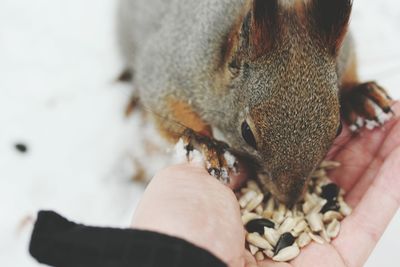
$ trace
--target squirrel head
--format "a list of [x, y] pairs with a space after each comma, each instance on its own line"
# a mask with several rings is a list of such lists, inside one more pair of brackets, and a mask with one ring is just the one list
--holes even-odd
[[261, 176], [260, 183], [281, 201], [291, 205], [300, 199], [305, 191], [306, 183], [311, 174], [323, 159], [331, 146], [340, 128], [339, 84], [336, 67], [336, 63], [340, 47], [346, 33], [352, 4], [352, 0], [339, 0], [333, 1], [321, 0], [297, 1], [290, 6], [278, 0], [253, 0], [248, 2], [246, 10], [228, 39], [228, 49], [224, 50], [225, 67], [230, 73], [229, 87], [234, 103], [240, 110], [239, 115], [233, 119], [231, 128], [235, 134], [227, 134], [233, 146], [252, 158], [260, 169]]

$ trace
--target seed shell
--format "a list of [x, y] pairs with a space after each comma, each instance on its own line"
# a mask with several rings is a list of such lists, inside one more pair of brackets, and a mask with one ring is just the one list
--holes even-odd
[[275, 250], [275, 255], [279, 254], [280, 251], [285, 248], [293, 245], [295, 241], [295, 240], [294, 236], [290, 233], [285, 233], [281, 235], [276, 245]]
[[259, 219], [254, 219], [248, 222], [245, 226], [247, 232], [252, 233], [256, 232], [263, 236], [264, 233], [264, 228], [273, 228], [275, 227], [275, 223], [267, 219], [261, 218]]

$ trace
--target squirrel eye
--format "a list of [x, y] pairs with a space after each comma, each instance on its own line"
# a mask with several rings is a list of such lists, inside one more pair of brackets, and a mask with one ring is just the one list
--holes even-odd
[[247, 144], [251, 146], [255, 149], [257, 148], [256, 141], [253, 132], [252, 132], [250, 127], [246, 121], [245, 120], [242, 124], [241, 129], [243, 139], [245, 140]]
[[343, 129], [343, 125], [342, 122], [341, 122], [338, 128], [336, 136], [337, 137], [341, 134]]

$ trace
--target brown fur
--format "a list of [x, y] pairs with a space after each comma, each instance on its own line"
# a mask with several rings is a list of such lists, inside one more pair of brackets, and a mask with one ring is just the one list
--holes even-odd
[[196, 132], [203, 134], [203, 135], [212, 136], [212, 132], [211, 128], [201, 117], [198, 113], [194, 111], [190, 104], [185, 101], [180, 100], [170, 96], [167, 102], [170, 116], [168, 119], [159, 117], [156, 117], [156, 120], [158, 127], [163, 135], [169, 140], [176, 143], [186, 128], [190, 128]]
[[279, 27], [278, 16], [279, 7], [278, 0], [254, 0], [252, 12], [253, 12], [251, 31], [251, 42], [255, 58], [264, 54], [272, 47], [277, 36], [278, 31]]

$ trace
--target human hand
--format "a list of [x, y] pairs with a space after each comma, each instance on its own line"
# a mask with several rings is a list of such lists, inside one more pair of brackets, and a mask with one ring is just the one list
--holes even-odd
[[[244, 232], [240, 218], [239, 208], [235, 197], [232, 192], [207, 174], [203, 168], [186, 165], [173, 167], [162, 172], [154, 178], [136, 212], [133, 225], [134, 227], [161, 232], [180, 237], [208, 250], [231, 266], [249, 267], [292, 266], [363, 266], [399, 206], [400, 198], [400, 178], [398, 174], [400, 170], [400, 118], [396, 117], [381, 128], [371, 131], [364, 130], [356, 136], [351, 136], [348, 129], [344, 130], [330, 154], [330, 158], [342, 162], [343, 166], [330, 174], [331, 178], [347, 191], [346, 201], [354, 208], [354, 212], [341, 223], [341, 235], [330, 244], [321, 245], [313, 243], [306, 247], [296, 259], [289, 263], [277, 263], [267, 260], [258, 263], [244, 248]], [[395, 104], [394, 111], [400, 114], [400, 104]]]

